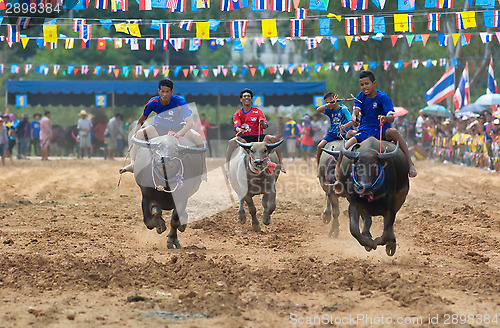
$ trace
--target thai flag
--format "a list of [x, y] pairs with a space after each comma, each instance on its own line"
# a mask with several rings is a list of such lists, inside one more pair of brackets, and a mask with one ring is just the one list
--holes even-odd
[[348, 35], [357, 35], [358, 33], [358, 18], [356, 17], [352, 17], [354, 18], [345, 18], [345, 34]]
[[142, 75], [143, 69], [142, 65], [138, 65], [136, 66], [135, 67], [135, 76], [137, 77]]
[[489, 11], [484, 11], [483, 14], [484, 21], [485, 27], [493, 28], [497, 28], [499, 25], [499, 17], [500, 19], [499, 11], [497, 10], [493, 10]]
[[187, 7], [186, 6], [186, 0], [177, 0], [177, 6], [174, 8], [170, 9], [170, 12], [185, 12]]
[[453, 98], [454, 106], [455, 104], [455, 109], [458, 110], [464, 106], [470, 104], [470, 93], [469, 82], [468, 65], [467, 63], [464, 69], [464, 70]]
[[73, 32], [79, 32], [84, 24], [86, 24], [86, 19], [74, 19], [73, 22]]
[[368, 9], [368, 0], [350, 0], [351, 10], [364, 10]]
[[179, 51], [180, 49], [184, 49], [185, 43], [185, 39], [183, 38], [177, 38], [173, 39], [170, 39], [170, 42], [176, 51]]
[[152, 10], [152, 4], [151, 0], [139, 0], [139, 10]]
[[17, 20], [16, 25], [17, 25], [24, 29], [27, 29], [31, 18], [27, 17], [19, 17]]
[[294, 37], [302, 37], [303, 35], [303, 19], [291, 19], [291, 36]]
[[363, 15], [361, 16], [362, 28], [362, 33], [368, 33], [373, 32], [374, 28], [374, 15]]
[[426, 99], [428, 105], [436, 104], [440, 102], [454, 93], [454, 79], [455, 67], [452, 66], [448, 69], [433, 87], [429, 89], [426, 93]]
[[437, 8], [443, 9], [446, 8], [453, 8], [453, 0], [437, 0]]
[[92, 30], [92, 26], [87, 24], [83, 24], [80, 30], [80, 37], [81, 39], [86, 41], [91, 39]]
[[95, 0], [95, 7], [93, 8], [98, 9], [108, 9], [108, 0]]
[[242, 38], [246, 36], [247, 28], [247, 20], [241, 20], [239, 21], [232, 21], [230, 24], [230, 31], [231, 37], [235, 39], [238, 38]]
[[193, 21], [191, 20], [181, 20], [178, 26], [180, 28], [189, 31], [191, 31], [192, 25], [193, 25]]
[[160, 39], [164, 40], [168, 40], [170, 37], [170, 23], [160, 23], [159, 25], [159, 29]]
[[12, 25], [8, 24], [7, 26], [8, 32], [7, 40], [11, 42], [20, 42], [20, 27], [17, 25]]
[[465, 29], [462, 18], [461, 13], [456, 13], [456, 28], [459, 29]]
[[483, 43], [485, 43], [493, 41], [493, 34], [492, 34], [485, 32], [480, 32], [480, 36]]
[[[351, 1], [349, 0], [341, 0], [341, 4], [343, 8], [351, 8]], [[358, 0], [354, 0], [352, 1], [356, 1]]]
[[258, 10], [269, 10], [269, 0], [255, 0], [255, 9]]
[[413, 15], [408, 15], [408, 32], [412, 33], [413, 31]]
[[233, 9], [232, 0], [221, 0], [220, 3], [220, 11], [232, 11]]
[[494, 76], [493, 62], [491, 56], [490, 61], [490, 63], [488, 68], [488, 72], [487, 89], [486, 94], [495, 93], [497, 93], [498, 89], [497, 83]]
[[303, 8], [297, 8], [296, 11], [295, 15], [295, 19], [306, 19], [307, 17], [307, 9]]
[[431, 13], [429, 14], [428, 15], [428, 30], [431, 31], [440, 31], [440, 21], [441, 13]]
[[56, 49], [57, 49], [57, 42], [44, 42], [44, 46], [48, 46], [46, 45], [48, 44], [51, 50]]
[[318, 46], [318, 42], [317, 42], [316, 38], [308, 38], [306, 41], [307, 46], [307, 50], [310, 50], [316, 48]]
[[271, 10], [274, 11], [287, 12], [291, 12], [293, 6], [292, 5], [292, 0], [271, 0]]
[[146, 50], [153, 50], [154, 46], [156, 43], [156, 39], [152, 38], [146, 38]]

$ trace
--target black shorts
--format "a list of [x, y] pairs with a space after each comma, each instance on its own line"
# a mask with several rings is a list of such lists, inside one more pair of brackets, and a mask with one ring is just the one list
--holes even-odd
[[177, 132], [181, 130], [185, 125], [181, 125], [174, 127], [166, 127], [162, 125], [156, 124], [153, 125], [156, 131], [160, 136], [165, 135], [167, 135], [169, 131]]
[[241, 136], [245, 141], [249, 143], [250, 142], [262, 142], [264, 139], [266, 135], [264, 134], [260, 134], [262, 135], [251, 135]]

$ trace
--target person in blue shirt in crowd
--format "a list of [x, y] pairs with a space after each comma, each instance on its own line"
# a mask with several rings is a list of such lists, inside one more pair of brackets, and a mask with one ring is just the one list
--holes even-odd
[[332, 92], [328, 92], [324, 97], [325, 102], [326, 103], [316, 108], [316, 112], [325, 114], [330, 120], [331, 127], [323, 139], [317, 146], [317, 162], [318, 166], [323, 147], [329, 142], [336, 140], [349, 139], [356, 133], [351, 127], [355, 124], [351, 119], [351, 113], [345, 105], [338, 102], [338, 95]]
[[[170, 135], [177, 138], [183, 136], [189, 139], [193, 142], [200, 148], [204, 147], [202, 136], [193, 129], [194, 124], [191, 116], [192, 112], [187, 105], [186, 101], [182, 97], [173, 95], [173, 81], [166, 79], [162, 79], [158, 85], [158, 96], [151, 98], [145, 106], [143, 113], [139, 119], [136, 127], [134, 133], [138, 139], [145, 140], [146, 136], [150, 139], [162, 135]], [[135, 145], [131, 148], [130, 156], [132, 162], [119, 170], [119, 173], [133, 172], [135, 160], [139, 146]], [[156, 112], [153, 125], [142, 128], [142, 126], [148, 117], [152, 112]], [[203, 169], [202, 179], [206, 181], [206, 173], [205, 152], [202, 153]]]
[[30, 126], [31, 134], [30, 138], [31, 140], [31, 144], [33, 147], [33, 151], [36, 156], [40, 156], [40, 124], [41, 114], [39, 113], [35, 113], [34, 115], [34, 119], [31, 123]]
[[[360, 121], [357, 133], [345, 143], [345, 148], [348, 149], [356, 143], [360, 143], [370, 137], [380, 138], [380, 124], [383, 124], [382, 129], [382, 139], [390, 141], [399, 142], [399, 146], [405, 155], [409, 165], [409, 177], [417, 177], [417, 171], [411, 159], [406, 143], [397, 130], [391, 127], [391, 124], [394, 120], [394, 113], [393, 102], [386, 93], [376, 89], [376, 81], [374, 72], [367, 70], [361, 72], [359, 76], [359, 83], [361, 91], [356, 98], [354, 106], [354, 110], [355, 122], [360, 115]], [[338, 181], [339, 176], [340, 164], [344, 155], [340, 153], [336, 168], [335, 174]], [[337, 180], [335, 186], [337, 190], [341, 187]]]
[[286, 149], [291, 161], [294, 161], [297, 144], [297, 140], [300, 136], [300, 129], [297, 123], [293, 119], [291, 114], [287, 114], [285, 117], [287, 120], [282, 138], [285, 140]]

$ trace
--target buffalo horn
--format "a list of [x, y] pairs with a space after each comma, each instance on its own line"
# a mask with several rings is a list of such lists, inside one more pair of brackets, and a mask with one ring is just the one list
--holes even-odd
[[379, 153], [378, 156], [379, 160], [388, 160], [395, 156], [397, 153], [399, 149], [399, 142], [397, 142], [396, 145], [395, 149], [391, 152], [385, 153]]
[[282, 138], [281, 140], [275, 143], [269, 144], [270, 143], [266, 143], [266, 147], [270, 148], [274, 148], [280, 145], [281, 145], [281, 142], [282, 144], [284, 140]]
[[358, 158], [359, 156], [359, 152], [352, 151], [348, 150], [345, 149], [345, 142], [343, 142], [342, 145], [342, 149], [341, 151], [343, 155], [352, 160], [354, 160]]
[[207, 148], [206, 146], [205, 146], [201, 148], [195, 147], [191, 147], [182, 145], [178, 145], [178, 148], [184, 151], [189, 152], [198, 153], [205, 152]]
[[148, 141], [137, 139], [135, 135], [134, 134], [131, 138], [131, 141], [135, 144], [141, 147], [145, 147], [146, 148], [153, 146], [153, 147], [157, 145], [157, 143], [155, 143]]
[[243, 148], [248, 150], [249, 149], [251, 148], [252, 144], [253, 143], [243, 143], [239, 141], [236, 139], [235, 138], [236, 143]]
[[328, 154], [333, 156], [338, 159], [339, 155], [340, 155], [340, 151], [336, 151], [327, 149], [326, 148], [322, 148], [322, 151], [326, 152]]

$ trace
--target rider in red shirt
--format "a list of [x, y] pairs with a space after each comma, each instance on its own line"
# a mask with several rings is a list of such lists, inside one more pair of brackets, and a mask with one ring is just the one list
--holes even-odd
[[[253, 101], [253, 92], [249, 89], [243, 89], [240, 93], [240, 102], [242, 103], [243, 107], [237, 110], [233, 116], [233, 122], [236, 135], [233, 139], [229, 140], [226, 157], [226, 175], [228, 175], [229, 169], [229, 163], [232, 153], [237, 146], [235, 139], [243, 143], [254, 142], [277, 143], [277, 138], [271, 135], [267, 135], [262, 132], [268, 127], [265, 116], [259, 108], [252, 107]], [[282, 162], [282, 156], [279, 147], [275, 147], [282, 173], [287, 173]]]

